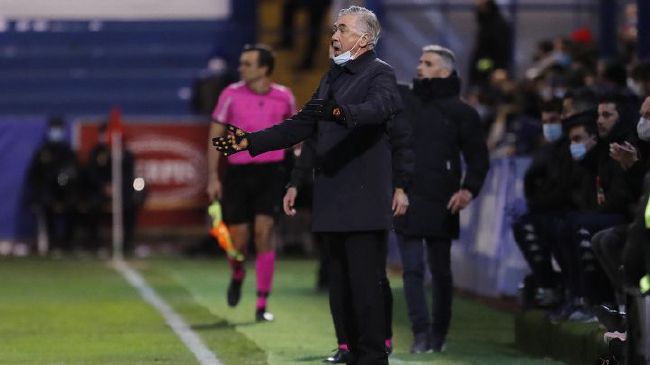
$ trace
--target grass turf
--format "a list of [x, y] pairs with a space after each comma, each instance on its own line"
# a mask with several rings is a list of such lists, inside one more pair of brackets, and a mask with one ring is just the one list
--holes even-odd
[[[0, 364], [191, 364], [197, 362], [156, 311], [141, 300], [137, 292], [106, 264], [98, 261], [51, 260], [31, 259], [0, 259]], [[140, 271], [152, 287], [184, 318], [226, 365], [273, 365], [318, 364], [335, 343], [326, 295], [313, 290], [315, 263], [307, 260], [280, 260], [277, 264], [275, 285], [268, 307], [277, 317], [273, 323], [254, 323], [254, 266], [249, 266], [241, 304], [233, 309], [225, 304], [225, 292], [230, 276], [225, 260], [158, 259], [133, 262], [133, 266]], [[400, 278], [392, 278], [395, 300], [395, 354], [391, 357], [390, 364], [538, 364], [551, 362], [529, 358], [514, 350], [513, 315], [493, 310], [469, 300], [457, 299], [454, 304], [454, 315], [447, 351], [442, 354], [410, 355], [407, 350], [411, 340]]]
[[[150, 267], [161, 272], [166, 272], [190, 292], [195, 301], [206, 307], [215, 315], [223, 318], [237, 330], [259, 346], [267, 354], [269, 365], [285, 365], [316, 364], [336, 345], [329, 312], [327, 296], [314, 290], [316, 265], [314, 261], [300, 260], [282, 260], [277, 263], [273, 293], [269, 300], [269, 308], [276, 316], [276, 322], [258, 324], [254, 322], [255, 288], [254, 265], [248, 265], [248, 274], [242, 290], [242, 300], [236, 308], [229, 308], [226, 303], [225, 294], [229, 278], [229, 271], [222, 259], [218, 262], [205, 260], [186, 261], [180, 260], [149, 261]], [[408, 353], [411, 337], [400, 277], [392, 277], [391, 282], [395, 299], [394, 326], [395, 352], [390, 359], [391, 364], [407, 363], [412, 365], [429, 364], [449, 365], [472, 364], [548, 364], [552, 361], [527, 357], [514, 348], [514, 315], [494, 310], [472, 301], [460, 298], [454, 301], [454, 313], [447, 351], [441, 354], [412, 355]], [[146, 268], [143, 273], [148, 277]]]
[[194, 362], [193, 356], [166, 326], [162, 318], [114, 271], [101, 262], [54, 261], [33, 259], [25, 260], [2, 259], [0, 263], [0, 314], [0, 364], [190, 364]]

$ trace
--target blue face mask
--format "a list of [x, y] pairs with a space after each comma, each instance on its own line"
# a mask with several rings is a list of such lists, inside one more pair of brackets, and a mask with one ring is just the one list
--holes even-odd
[[558, 140], [562, 137], [562, 127], [561, 123], [550, 123], [546, 124], [543, 124], [543, 134], [545, 138], [548, 142], [554, 142]]
[[53, 128], [48, 131], [48, 137], [49, 141], [56, 142], [60, 142], [64, 140], [65, 134], [64, 130], [61, 128]]
[[573, 159], [577, 161], [582, 160], [585, 156], [587, 152], [586, 144], [584, 143], [571, 143], [570, 148], [570, 152], [572, 156]]
[[334, 57], [333, 60], [337, 65], [341, 66], [354, 59], [359, 50], [356, 51], [354, 55], [352, 55], [351, 50], [355, 47], [356, 47], [358, 43], [365, 34], [362, 34], [351, 49], [339, 55]]

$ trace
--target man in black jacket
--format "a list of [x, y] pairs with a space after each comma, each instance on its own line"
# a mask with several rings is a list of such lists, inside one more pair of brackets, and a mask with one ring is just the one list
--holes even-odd
[[52, 249], [66, 251], [72, 249], [72, 242], [76, 220], [76, 205], [79, 199], [80, 175], [80, 166], [76, 155], [65, 139], [65, 122], [59, 117], [52, 117], [48, 122], [46, 139], [34, 154], [27, 173], [27, 182], [32, 194], [32, 201], [35, 212], [45, 224], [48, 239]]
[[586, 170], [582, 177], [582, 187], [576, 201], [577, 210], [568, 214], [566, 221], [568, 229], [567, 236], [572, 242], [568, 245], [563, 245], [564, 255], [569, 264], [578, 268], [576, 273], [578, 280], [578, 295], [572, 313], [566, 312], [569, 320], [582, 321], [592, 321], [594, 317], [591, 306], [605, 302], [610, 303], [614, 300], [612, 290], [600, 264], [596, 259], [592, 245], [592, 236], [597, 232], [607, 228], [626, 223], [631, 215], [632, 208], [638, 197], [638, 189], [633, 187], [622, 166], [610, 156], [610, 143], [619, 142], [623, 144], [629, 134], [629, 128], [626, 124], [610, 118], [602, 109], [600, 102], [598, 114], [594, 111], [580, 113], [564, 120], [564, 126], [571, 141], [570, 150], [573, 158]]
[[345, 324], [355, 364], [379, 365], [388, 363], [384, 345], [385, 326], [382, 288], [379, 284], [382, 278], [388, 230], [392, 223], [391, 200], [392, 196], [391, 153], [386, 130], [388, 121], [403, 109], [393, 70], [389, 65], [378, 59], [373, 49], [378, 39], [380, 26], [373, 12], [361, 7], [353, 6], [340, 11], [333, 28], [331, 43], [334, 49], [333, 65], [322, 79], [313, 99], [295, 116], [271, 128], [253, 133], [229, 126], [230, 135], [213, 139], [215, 146], [226, 154], [247, 150], [253, 155], [276, 149], [286, 148], [310, 137], [314, 137], [317, 160], [315, 172], [312, 229], [321, 233], [329, 248], [331, 264], [330, 297], [332, 301], [344, 301]]
[[[396, 219], [395, 226], [398, 236], [404, 270], [403, 279], [409, 314], [415, 339], [410, 351], [415, 353], [433, 351], [442, 351], [451, 318], [452, 278], [450, 263], [451, 240], [457, 238], [459, 233], [459, 211], [465, 208], [479, 192], [489, 168], [488, 153], [477, 112], [459, 99], [460, 81], [455, 71], [455, 58], [451, 50], [433, 45], [423, 48], [412, 90], [401, 89], [406, 109], [397, 117], [409, 119], [413, 132], [413, 148], [415, 155], [415, 168], [409, 193], [410, 206], [404, 217]], [[431, 325], [426, 305], [423, 283], [424, 274], [423, 265], [424, 248], [423, 241], [427, 246], [429, 263], [432, 275], [433, 297], [433, 322]], [[467, 165], [464, 178], [461, 163], [461, 155]]]
[[562, 103], [560, 99], [553, 99], [542, 105], [541, 118], [545, 142], [534, 155], [531, 164], [524, 175], [524, 190], [527, 212], [516, 219], [512, 226], [513, 234], [518, 246], [531, 269], [536, 289], [535, 296], [535, 304], [546, 307], [556, 304], [559, 300], [558, 284], [552, 265], [551, 257], [554, 256], [565, 274], [571, 269], [557, 252], [558, 245], [562, 243], [562, 224], [568, 211], [575, 210], [575, 206], [572, 202], [572, 193], [575, 187], [579, 188], [579, 174], [581, 170], [569, 153], [569, 141], [564, 134], [560, 117], [562, 110]]

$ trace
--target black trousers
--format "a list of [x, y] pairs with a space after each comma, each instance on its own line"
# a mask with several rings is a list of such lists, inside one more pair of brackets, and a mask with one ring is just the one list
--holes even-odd
[[[386, 332], [385, 339], [392, 339], [393, 335], [392, 330], [392, 323], [393, 301], [392, 290], [385, 271], [386, 263], [385, 259], [383, 264], [384, 272], [384, 276], [380, 283], [382, 289], [385, 313], [385, 325]], [[344, 303], [340, 302], [331, 302], [331, 313], [334, 325], [335, 332], [337, 340], [337, 344], [349, 344], [349, 337], [346, 332], [344, 321]], [[326, 263], [321, 263], [321, 267], [327, 265], [329, 273], [329, 258]], [[387, 249], [382, 256], [386, 259], [387, 255]], [[325, 255], [327, 258], [327, 254], [325, 251]]]
[[[519, 248], [531, 269], [534, 278], [538, 286], [545, 288], [553, 288], [557, 286], [556, 277], [552, 264], [552, 259], [554, 256], [563, 270], [568, 269], [566, 264], [562, 259], [562, 255], [559, 254], [557, 248], [561, 240], [561, 234], [564, 230], [562, 225], [564, 218], [564, 214], [544, 213], [529, 213], [518, 218], [512, 225], [513, 234], [516, 242]], [[567, 242], [561, 242], [563, 245]]]
[[593, 250], [591, 242], [592, 236], [599, 231], [624, 223], [625, 219], [622, 215], [612, 214], [603, 214], [591, 212], [577, 212], [567, 214], [567, 223], [568, 231], [566, 236], [571, 238], [572, 244], [563, 246], [566, 257], [566, 261], [578, 268], [577, 273], [579, 287], [577, 293], [585, 299], [589, 305], [596, 305], [604, 303], [613, 303], [614, 299], [614, 291]]
[[[330, 308], [334, 310], [332, 314], [343, 318], [343, 325], [354, 360], [351, 364], [360, 365], [377, 365], [388, 364], [387, 356], [384, 346], [386, 330], [386, 319], [381, 281], [385, 276], [385, 263], [387, 239], [387, 231], [380, 231], [333, 233], [323, 233], [322, 237], [328, 248], [330, 263]], [[337, 309], [340, 313], [334, 314]]]
[[[415, 237], [398, 235], [399, 246], [402, 260], [404, 289], [408, 308], [408, 313], [414, 334], [426, 332], [431, 328], [432, 335], [436, 338], [442, 339], [446, 337], [449, 328], [451, 317], [452, 298], [453, 290], [450, 254], [451, 239], [424, 237]], [[433, 318], [430, 322], [424, 291], [424, 243], [426, 243], [427, 251], [427, 257], [432, 277], [432, 294], [433, 298], [432, 307]]]
[[623, 253], [627, 239], [628, 225], [619, 225], [597, 232], [592, 239], [592, 248], [603, 269], [607, 275], [619, 298], [623, 296], [623, 288], [624, 286], [622, 266], [622, 260]]

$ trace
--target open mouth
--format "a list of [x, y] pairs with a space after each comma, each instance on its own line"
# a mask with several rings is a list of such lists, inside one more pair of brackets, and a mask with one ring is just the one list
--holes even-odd
[[335, 55], [338, 55], [340, 52], [340, 45], [334, 44], [332, 45]]

